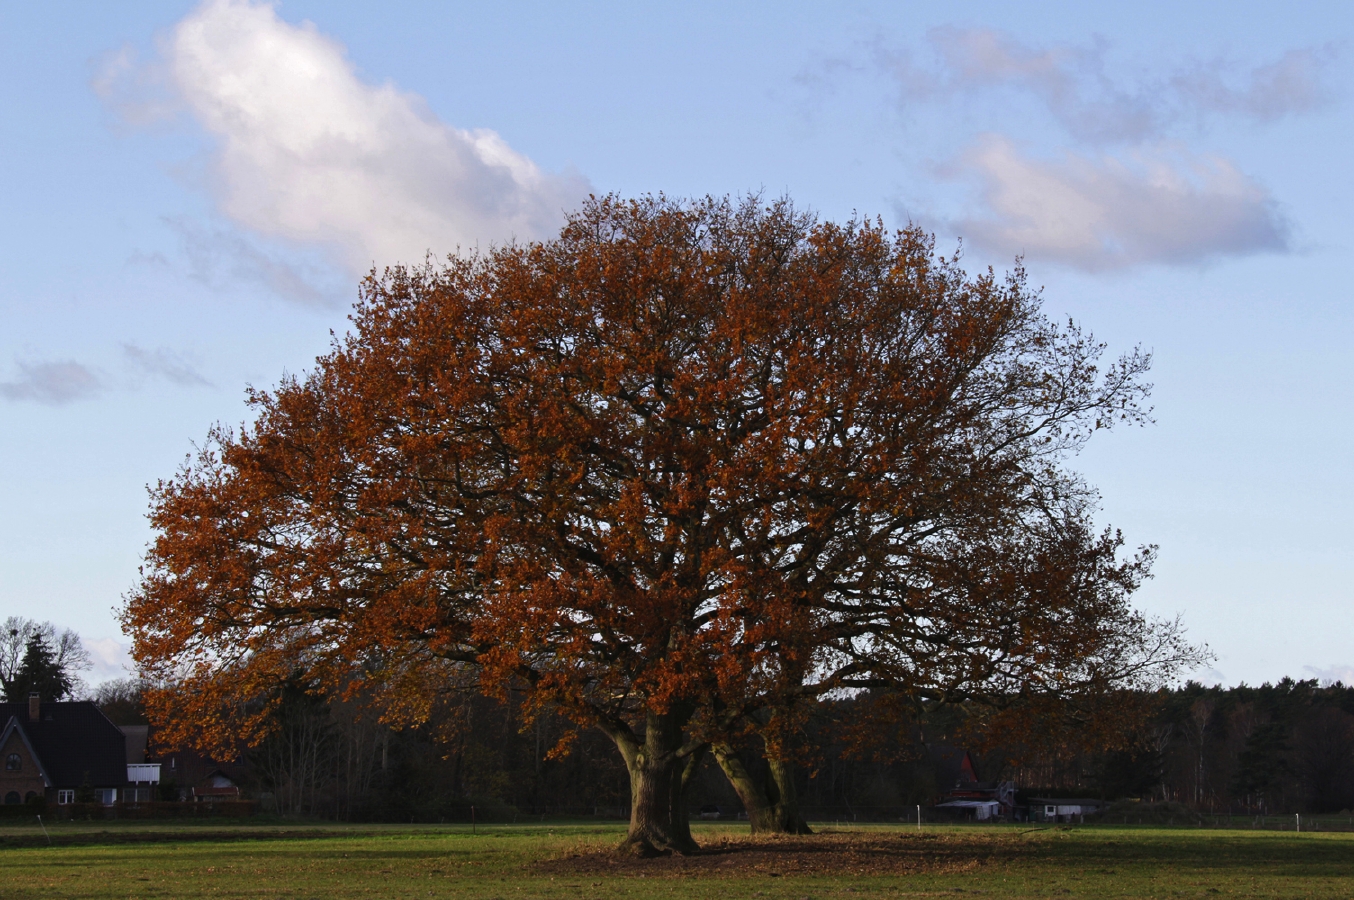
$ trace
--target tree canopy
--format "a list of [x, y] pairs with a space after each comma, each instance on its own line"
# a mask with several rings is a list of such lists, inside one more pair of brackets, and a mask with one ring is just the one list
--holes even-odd
[[1103, 346], [1073, 326], [1049, 322], [1021, 272], [969, 276], [917, 228], [891, 233], [871, 222], [823, 223], [783, 202], [592, 200], [555, 238], [368, 277], [349, 332], [307, 375], [249, 395], [257, 419], [238, 433], [218, 427], [201, 453], [153, 491], [151, 521], [158, 535], [122, 616], [143, 674], [164, 687], [147, 699], [174, 736], [206, 741], [256, 737], [267, 709], [251, 703], [303, 671], [316, 689], [349, 694], [379, 688], [387, 715], [417, 722], [440, 692], [471, 685], [494, 694], [513, 690], [611, 736], [631, 771], [631, 846], [640, 852], [690, 849], [682, 787], [703, 751], [751, 730], [778, 759], [802, 702], [839, 689], [886, 688], [915, 702], [998, 698], [1152, 682], [1197, 656], [1172, 623], [1149, 623], [1127, 601], [1149, 568], [1151, 551], [1120, 560], [1121, 538], [1091, 526], [1095, 495], [1064, 464], [1096, 430], [1145, 420], [1144, 353], [1102, 363]]

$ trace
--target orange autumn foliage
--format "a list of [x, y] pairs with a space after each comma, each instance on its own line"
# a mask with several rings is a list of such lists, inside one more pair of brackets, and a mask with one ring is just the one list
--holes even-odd
[[[556, 238], [367, 278], [351, 331], [304, 377], [249, 396], [257, 419], [238, 433], [218, 427], [199, 456], [153, 491], [151, 521], [157, 536], [123, 616], [142, 673], [163, 687], [149, 702], [168, 739], [220, 745], [259, 737], [275, 687], [300, 672], [318, 690], [378, 697], [390, 719], [418, 723], [441, 691], [471, 685], [492, 693], [517, 690], [613, 737], [632, 774], [631, 844], [642, 852], [690, 849], [681, 795], [685, 777], [709, 742], [776, 708], [790, 721], [796, 703], [834, 689], [882, 684], [927, 699], [1072, 685], [1142, 659], [1149, 626], [1126, 605], [1146, 561], [1119, 563], [1086, 524], [1091, 492], [1059, 467], [1097, 428], [1140, 419], [1147, 359], [1138, 353], [1098, 369], [1103, 347], [1073, 327], [1049, 323], [1022, 275], [969, 277], [915, 228], [891, 234], [875, 223], [821, 224], [784, 203], [595, 199]], [[1029, 550], [1045, 552], [1049, 565], [1020, 568]]]

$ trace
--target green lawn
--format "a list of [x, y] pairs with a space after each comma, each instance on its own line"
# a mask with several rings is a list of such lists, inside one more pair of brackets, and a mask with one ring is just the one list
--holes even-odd
[[52, 847], [34, 826], [0, 826], [0, 897], [177, 898], [222, 897], [428, 897], [859, 898], [957, 895], [962, 892], [1015, 897], [1354, 897], [1354, 834], [1092, 827], [930, 827], [920, 835], [908, 828], [829, 829], [816, 838], [752, 842], [743, 826], [697, 825], [698, 840], [713, 852], [689, 859], [615, 863], [606, 850], [622, 836], [620, 825], [494, 826], [473, 836], [465, 827], [91, 823], [50, 825]]

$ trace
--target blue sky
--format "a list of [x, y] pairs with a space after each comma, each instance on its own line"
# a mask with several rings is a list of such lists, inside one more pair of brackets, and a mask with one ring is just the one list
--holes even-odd
[[1285, 676], [1354, 679], [1354, 565], [1346, 511], [1354, 507], [1350, 257], [1354, 6], [1337, 3], [1004, 3], [364, 4], [221, 2], [10, 4], [0, 8], [0, 191], [6, 212], [0, 231], [0, 611], [78, 628], [101, 660], [94, 679], [117, 674], [124, 644], [111, 612], [134, 582], [147, 531], [145, 486], [171, 474], [213, 423], [243, 420], [243, 391], [305, 369], [344, 326], [358, 276], [368, 268], [510, 239], [544, 237], [587, 191], [786, 194], [825, 217], [880, 216], [891, 225], [920, 222], [974, 266], [1008, 267], [1019, 253], [1054, 316], [1073, 316], [1120, 352], [1139, 344], [1155, 353], [1155, 426], [1104, 435], [1075, 463], [1103, 493], [1103, 521], [1162, 551], [1138, 604], [1153, 615], [1180, 615], [1219, 655], [1206, 680], [1255, 683]]

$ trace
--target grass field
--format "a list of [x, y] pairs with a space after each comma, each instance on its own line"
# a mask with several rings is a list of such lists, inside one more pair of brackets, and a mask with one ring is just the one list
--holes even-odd
[[620, 825], [497, 826], [473, 835], [463, 826], [160, 825], [133, 823], [52, 826], [50, 847], [36, 827], [0, 827], [0, 898], [102, 898], [299, 897], [313, 898], [386, 897], [526, 898], [549, 897], [736, 898], [886, 898], [978, 894], [1000, 897], [1310, 897], [1354, 898], [1354, 834], [1117, 827], [962, 827], [825, 829], [814, 838], [751, 840], [744, 826], [697, 825], [697, 837], [707, 851], [696, 857], [638, 861], [619, 860], [608, 852], [624, 833]]

